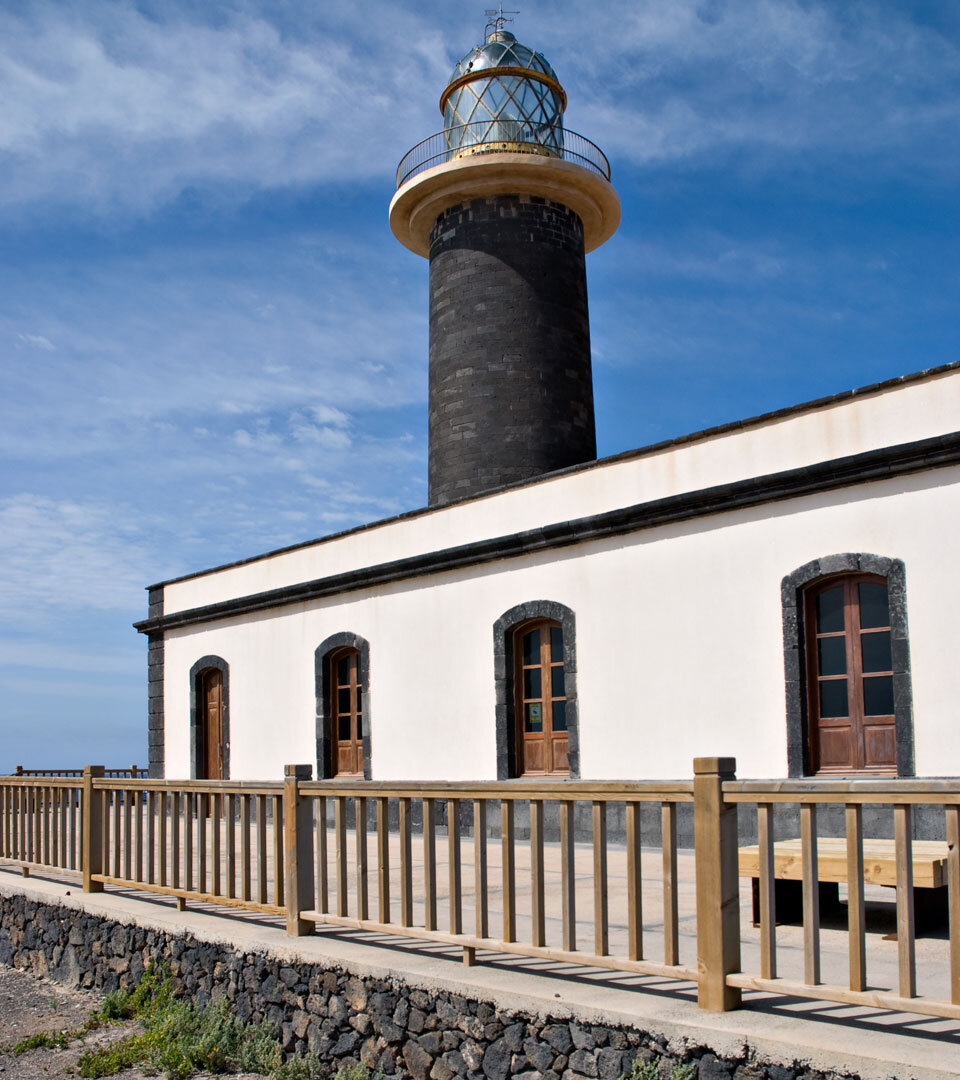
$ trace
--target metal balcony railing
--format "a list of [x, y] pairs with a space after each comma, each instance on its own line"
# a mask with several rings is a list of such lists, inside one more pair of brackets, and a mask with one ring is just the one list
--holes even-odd
[[576, 132], [547, 125], [532, 125], [526, 122], [500, 119], [476, 122], [447, 129], [430, 136], [413, 147], [402, 159], [397, 170], [397, 187], [429, 168], [458, 159], [479, 155], [510, 152], [562, 158], [585, 167], [610, 181], [610, 165], [605, 155], [595, 144]]

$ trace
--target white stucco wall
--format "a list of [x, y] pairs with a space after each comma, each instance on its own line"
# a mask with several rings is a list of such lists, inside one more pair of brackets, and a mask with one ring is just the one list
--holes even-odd
[[[370, 715], [374, 779], [495, 779], [493, 623], [508, 609], [527, 600], [558, 600], [576, 613], [581, 775], [591, 779], [687, 777], [693, 755], [735, 754], [741, 776], [783, 776], [787, 768], [780, 579], [812, 559], [839, 552], [871, 552], [905, 562], [913, 682], [916, 765], [918, 775], [960, 775], [960, 737], [955, 700], [956, 611], [960, 609], [960, 573], [953, 558], [956, 520], [960, 520], [960, 468], [951, 467], [473, 568], [406, 581], [370, 591], [167, 632], [165, 649], [166, 771], [169, 777], [189, 776], [189, 669], [200, 656], [216, 653], [230, 665], [231, 777], [279, 777], [285, 762], [316, 762], [314, 649], [328, 635], [349, 630], [370, 642]], [[777, 469], [864, 449], [886, 424], [886, 445], [958, 428], [960, 375], [903, 388], [896, 408], [882, 396], [839, 408], [785, 421], [791, 432], [754, 431], [675, 451], [676, 460], [634, 461], [545, 483], [543, 521], [566, 518], [642, 498]], [[321, 545], [274, 560], [276, 578], [261, 564], [180, 583], [168, 611], [336, 571], [351, 563], [396, 558], [417, 546], [436, 548], [536, 523], [522, 512], [524, 500], [543, 494], [536, 484], [518, 501], [511, 492], [341, 540], [335, 557], [319, 559]]]
[[170, 613], [445, 548], [730, 482], [960, 430], [960, 371], [953, 371], [665, 449], [605, 463], [584, 470], [397, 521], [391, 521], [340, 537], [316, 542], [288, 552], [167, 584], [164, 593], [165, 611]]

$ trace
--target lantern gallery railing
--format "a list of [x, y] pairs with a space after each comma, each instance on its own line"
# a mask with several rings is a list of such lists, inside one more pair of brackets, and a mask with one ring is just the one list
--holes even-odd
[[[486, 951], [641, 974], [696, 984], [700, 1007], [719, 1011], [738, 1008], [743, 990], [960, 1019], [960, 785], [956, 781], [868, 780], [737, 781], [732, 758], [695, 759], [693, 781], [604, 783], [525, 781], [465, 784], [310, 780], [310, 766], [288, 766], [282, 783], [174, 781], [106, 777], [100, 767], [87, 767], [81, 777], [0, 777], [0, 861], [62, 875], [80, 874], [86, 892], [115, 886], [169, 895], [182, 907], [191, 900], [285, 916], [288, 933], [301, 936], [326, 925], [454, 945], [471, 965]], [[949, 936], [924, 939], [919, 993], [915, 915], [945, 917]], [[890, 918], [874, 903], [882, 885], [895, 885], [895, 947], [882, 939]], [[941, 821], [945, 842], [913, 841], [913, 820], [921, 815], [935, 829]], [[755, 930], [740, 922], [752, 878]], [[738, 825], [757, 827], [758, 844], [739, 845]], [[608, 842], [608, 820], [616, 822], [619, 842]], [[864, 839], [888, 826], [891, 839]], [[822, 956], [821, 935], [830, 935], [830, 955]], [[681, 827], [692, 850], [677, 846]]]
[[539, 126], [521, 121], [497, 119], [456, 126], [430, 136], [413, 147], [402, 159], [397, 170], [397, 187], [433, 166], [476, 155], [498, 153], [523, 153], [561, 158], [585, 167], [609, 181], [611, 173], [608, 159], [595, 144], [578, 133], [548, 125]]

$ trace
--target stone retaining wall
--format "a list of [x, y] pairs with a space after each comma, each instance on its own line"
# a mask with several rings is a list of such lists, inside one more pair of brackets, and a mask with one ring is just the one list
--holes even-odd
[[[31, 971], [76, 987], [104, 992], [134, 985], [152, 960], [168, 966], [178, 993], [199, 1004], [226, 998], [241, 1019], [252, 1022], [265, 1020], [277, 1026], [287, 1053], [314, 1052], [329, 1063], [362, 1062], [388, 1080], [456, 1080], [616, 1080], [630, 1073], [634, 1060], [661, 1059], [661, 1075], [666, 1079], [677, 1058], [664, 1039], [628, 1027], [591, 1025], [560, 1016], [548, 1017], [504, 1009], [485, 1001], [411, 987], [398, 979], [361, 978], [339, 968], [307, 963], [295, 966], [268, 954], [240, 952], [224, 945], [122, 923], [62, 905], [44, 904], [17, 895], [0, 897], [0, 963]], [[723, 1060], [701, 1047], [685, 1050], [682, 1060], [694, 1063], [699, 1080], [839, 1080], [840, 1074], [751, 1062]]]

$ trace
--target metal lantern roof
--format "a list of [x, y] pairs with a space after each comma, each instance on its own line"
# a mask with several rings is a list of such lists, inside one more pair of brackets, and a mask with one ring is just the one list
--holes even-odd
[[476, 47], [458, 62], [440, 100], [448, 146], [453, 149], [500, 143], [506, 148], [536, 146], [541, 153], [562, 155], [563, 143], [562, 115], [566, 105], [566, 96], [553, 69], [543, 55], [520, 43], [511, 32], [496, 27], [483, 45]]

